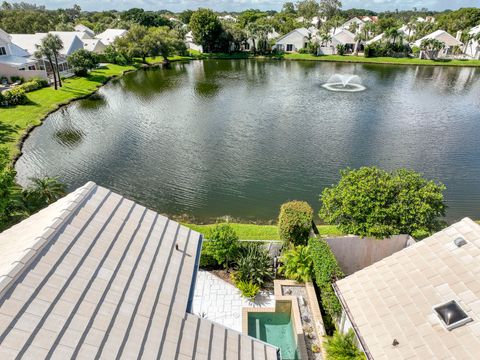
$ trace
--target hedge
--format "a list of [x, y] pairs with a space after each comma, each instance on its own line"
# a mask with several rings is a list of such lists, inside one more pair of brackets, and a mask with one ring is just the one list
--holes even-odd
[[307, 202], [301, 201], [292, 201], [283, 204], [281, 207], [278, 222], [279, 232], [280, 238], [286, 243], [297, 245], [306, 245], [312, 227], [313, 215], [313, 210]]
[[18, 86], [15, 88], [24, 90], [26, 93], [40, 89], [44, 87], [48, 86], [48, 81], [44, 79], [33, 79]]
[[25, 104], [28, 100], [26, 96], [25, 90], [24, 90], [17, 87], [10, 90], [4, 91], [0, 96], [0, 104], [4, 106], [8, 106], [19, 105]]
[[309, 241], [310, 254], [313, 262], [314, 270], [314, 279], [320, 291], [321, 302], [325, 312], [334, 319], [339, 319], [342, 310], [341, 305], [336, 295], [332, 286], [333, 282], [344, 277], [344, 274], [340, 268], [336, 259], [328, 244], [325, 240], [312, 238]]

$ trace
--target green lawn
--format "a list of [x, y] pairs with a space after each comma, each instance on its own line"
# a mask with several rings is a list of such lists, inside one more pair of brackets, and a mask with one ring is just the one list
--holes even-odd
[[480, 67], [480, 60], [440, 60], [436, 61], [432, 60], [427, 60], [415, 58], [400, 58], [382, 57], [366, 58], [362, 56], [355, 56], [351, 55], [347, 56], [334, 55], [316, 56], [309, 54], [303, 54], [294, 53], [281, 55], [275, 57], [280, 59], [297, 60], [323, 61], [338, 62], [367, 63], [387, 64], [404, 65], [424, 65], [447, 66], [465, 66]]
[[[241, 240], [279, 240], [278, 229], [276, 225], [259, 225], [251, 224], [229, 223], [236, 232]], [[329, 235], [331, 236], [342, 235], [342, 232], [337, 229], [336, 226], [326, 225], [317, 226], [321, 235]], [[214, 227], [216, 224], [203, 225], [185, 224], [184, 225], [194, 230], [203, 234], [206, 234], [210, 228]]]

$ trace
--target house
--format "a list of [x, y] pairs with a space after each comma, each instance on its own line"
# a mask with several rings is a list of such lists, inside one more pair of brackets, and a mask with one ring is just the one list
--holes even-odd
[[[480, 41], [476, 40], [472, 40], [467, 44], [466, 45], [466, 49], [465, 54], [475, 59], [480, 59]], [[479, 34], [480, 32], [480, 24], [469, 31], [469, 35], [473, 36]]]
[[12, 36], [0, 29], [0, 78], [7, 78], [7, 80], [11, 80], [11, 78], [20, 77], [27, 80], [36, 77], [47, 78], [47, 74], [45, 70], [41, 70], [39, 65], [36, 59], [32, 58], [28, 52], [12, 42]]
[[226, 15], [222, 16], [219, 16], [218, 18], [219, 20], [229, 22], [236, 22], [238, 21], [237, 18], [229, 14]]
[[273, 48], [278, 51], [291, 52], [296, 52], [301, 49], [305, 48], [312, 35], [312, 34], [308, 29], [304, 28], [298, 28], [279, 38], [276, 42]]
[[357, 30], [358, 32], [365, 24], [366, 23], [357, 17], [355, 17], [345, 22], [340, 28], [346, 30], [350, 30], [353, 25], [355, 25], [358, 27]]
[[[404, 45], [408, 44], [408, 40], [407, 39], [409, 35], [408, 36], [408, 31], [405, 26], [403, 26], [397, 30], [398, 34], [399, 34], [398, 38], [402, 38], [402, 41]], [[370, 45], [377, 42], [381, 42], [386, 40], [385, 37], [385, 33], [382, 33], [369, 40], [364, 44], [369, 45]], [[414, 34], [414, 31], [412, 29], [411, 34]]]
[[[67, 62], [67, 57], [74, 53], [76, 51], [85, 47], [82, 41], [78, 36], [76, 32], [69, 32], [53, 31], [48, 34], [51, 34], [57, 35], [61, 40], [63, 44], [63, 48], [60, 52], [60, 56], [58, 60], [59, 71], [61, 76], [72, 76], [73, 74]], [[34, 34], [12, 34], [12, 42], [14, 43], [27, 52], [32, 59], [38, 46], [42, 40], [47, 34], [47, 33], [36, 33]], [[46, 59], [39, 59], [38, 63], [41, 70], [46, 70], [49, 75], [52, 71], [50, 65]]]
[[188, 49], [189, 49], [203, 53], [203, 46], [195, 43], [192, 31], [189, 31], [185, 36], [185, 43]]
[[84, 49], [93, 52], [97, 54], [103, 54], [107, 46], [99, 39], [94, 38], [92, 39], [82, 39], [83, 45], [84, 45]]
[[89, 38], [91, 39], [95, 37], [95, 34], [93, 30], [92, 30], [88, 27], [82, 24], [79, 24], [75, 26], [74, 29], [76, 32], [82, 33], [82, 35], [78, 37], [82, 38], [81, 39], [85, 38]]
[[435, 39], [439, 41], [444, 44], [444, 48], [439, 52], [439, 56], [443, 56], [451, 54], [453, 48], [459, 46], [463, 45], [463, 43], [445, 31], [443, 30], [438, 30], [420, 39], [415, 42], [415, 46], [420, 47], [423, 40], [428, 39]]
[[366, 23], [368, 22], [377, 23], [378, 21], [378, 16], [363, 16], [359, 18], [361, 19], [359, 20], [361, 20]]
[[107, 46], [112, 44], [115, 40], [117, 38], [125, 36], [127, 32], [127, 30], [121, 29], [108, 29], [103, 32], [99, 34], [96, 35], [96, 38], [101, 40], [103, 44]]
[[480, 351], [480, 225], [470, 219], [466, 218], [422, 241], [418, 242], [335, 283], [334, 288], [343, 308], [339, 329], [343, 332], [353, 328], [361, 347], [369, 359], [477, 359]]
[[191, 309], [202, 242], [200, 234], [91, 182], [0, 234], [0, 358], [5, 360], [17, 358], [136, 359], [232, 359], [279, 360], [277, 348], [191, 313]]

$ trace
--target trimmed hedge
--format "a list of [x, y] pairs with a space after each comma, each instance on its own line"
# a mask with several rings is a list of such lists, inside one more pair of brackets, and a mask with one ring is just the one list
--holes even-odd
[[24, 90], [26, 93], [40, 89], [48, 86], [48, 81], [44, 79], [33, 79], [18, 86], [15, 88]]
[[338, 320], [341, 314], [342, 308], [332, 286], [333, 282], [344, 277], [344, 274], [340, 268], [336, 259], [327, 242], [322, 239], [310, 238], [309, 243], [310, 255], [312, 259], [314, 268], [314, 279], [320, 291], [321, 302], [325, 312], [334, 319]]
[[8, 106], [21, 105], [26, 103], [28, 99], [27, 99], [26, 95], [25, 90], [24, 90], [17, 87], [3, 92], [2, 93], [0, 97], [0, 104], [4, 106]]
[[310, 231], [312, 227], [313, 215], [313, 210], [307, 202], [301, 201], [292, 201], [283, 204], [281, 207], [278, 221], [279, 233], [281, 239], [287, 244], [302, 245], [306, 245], [309, 237]]

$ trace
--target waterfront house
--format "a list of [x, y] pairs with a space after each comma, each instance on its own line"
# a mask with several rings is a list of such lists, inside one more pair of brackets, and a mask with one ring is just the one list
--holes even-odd
[[297, 52], [302, 49], [305, 48], [312, 35], [312, 34], [308, 29], [304, 28], [298, 28], [279, 38], [276, 42], [273, 48], [278, 51], [287, 52]]
[[232, 359], [279, 360], [277, 348], [191, 313], [191, 309], [202, 242], [200, 234], [91, 182], [0, 234], [0, 359], [5, 360], [18, 358], [101, 359], [210, 359], [215, 360]]
[[187, 48], [198, 52], [203, 53], [203, 46], [195, 43], [192, 31], [189, 31], [185, 36], [185, 43]]
[[82, 24], [79, 24], [75, 26], [74, 29], [77, 33], [78, 32], [85, 34], [83, 36], [84, 38], [88, 38], [87, 37], [91, 39], [95, 37], [95, 34], [93, 30], [92, 30], [88, 27]]
[[445, 31], [443, 30], [438, 30], [418, 40], [414, 44], [415, 46], [420, 47], [423, 40], [428, 39], [435, 39], [439, 41], [444, 44], [444, 48], [439, 52], [439, 57], [446, 56], [452, 54], [453, 48], [464, 45], [463, 43]]
[[88, 39], [82, 39], [83, 45], [84, 45], [84, 49], [92, 52], [98, 54], [103, 54], [107, 46], [99, 39], [95, 38], [90, 39], [86, 38]]
[[442, 358], [455, 359], [477, 359], [480, 351], [480, 225], [470, 219], [466, 218], [424, 240], [418, 242], [335, 283], [334, 288], [343, 308], [343, 312], [339, 326], [340, 331], [354, 330], [360, 346], [364, 351], [368, 359], [438, 359]]
[[12, 42], [12, 36], [0, 29], [0, 78], [6, 78], [9, 82], [12, 78], [19, 77], [26, 80], [37, 77], [43, 78], [47, 78], [47, 74], [45, 70], [41, 70], [37, 60], [31, 57], [30, 53], [20, 47]]
[[101, 40], [103, 44], [107, 46], [112, 44], [117, 38], [125, 36], [127, 32], [127, 30], [121, 29], [108, 29], [101, 33], [96, 35], [96, 38]]
[[366, 23], [357, 17], [355, 17], [345, 22], [340, 28], [346, 30], [350, 31], [352, 25], [356, 25], [357, 27], [357, 31], [360, 31], [363, 27], [365, 24]]
[[[480, 41], [476, 40], [470, 40], [466, 45], [466, 49], [465, 53], [469, 56], [474, 59], [480, 59]], [[469, 31], [469, 35], [472, 36], [476, 35], [480, 33], [480, 24]]]

